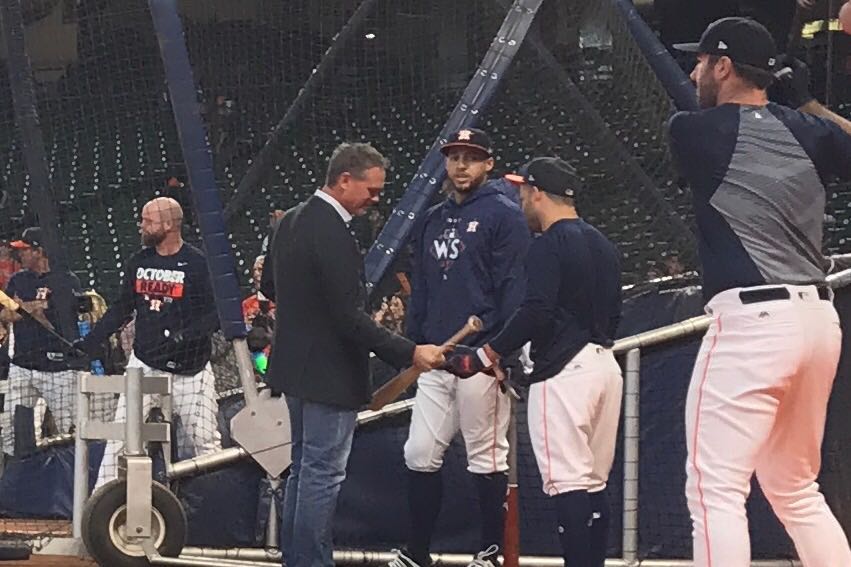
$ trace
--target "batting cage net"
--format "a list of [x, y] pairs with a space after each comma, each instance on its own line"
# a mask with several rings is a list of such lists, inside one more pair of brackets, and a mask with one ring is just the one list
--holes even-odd
[[[176, 425], [171, 457], [178, 460], [232, 446], [227, 421], [243, 403], [233, 349], [215, 325], [215, 302], [203, 260], [179, 257], [173, 266], [151, 264], [137, 254], [146, 223], [178, 222], [188, 243], [204, 250], [151, 13], [145, 0], [46, 0], [3, 3], [4, 48], [0, 88], [0, 286], [35, 315], [6, 315], [0, 327], [4, 400], [0, 423], [7, 471], [0, 480], [0, 509], [7, 537], [57, 535], [68, 527], [50, 521], [69, 518], [77, 385], [80, 373], [121, 374], [129, 364], [147, 366], [136, 354], [179, 364], [163, 370], [174, 375], [173, 418], [153, 411], [152, 419], [171, 419]], [[272, 302], [257, 291], [270, 228], [282, 213], [323, 186], [327, 159], [340, 141], [372, 142], [393, 164], [379, 205], [351, 226], [365, 253], [372, 245], [490, 50], [506, 17], [528, 3], [503, 0], [287, 0], [182, 0], [178, 5], [234, 259], [245, 296], [243, 308], [258, 381], [262, 381], [276, 313]], [[532, 156], [557, 155], [574, 164], [585, 182], [577, 200], [581, 214], [619, 244], [625, 284], [638, 285], [658, 277], [680, 277], [698, 269], [689, 192], [672, 167], [664, 127], [674, 108], [615, 0], [544, 0], [495, 93], [475, 117], [495, 142], [496, 176], [515, 170]], [[682, 495], [682, 434], [669, 441], [679, 449], [642, 462], [641, 548], [646, 557], [688, 557], [690, 526]], [[550, 507], [540, 488], [521, 404], [518, 409], [522, 543], [540, 554], [559, 554]], [[404, 416], [366, 426], [356, 437], [351, 476], [363, 475], [368, 486], [379, 486], [400, 462], [407, 424]], [[221, 471], [182, 491], [196, 497], [190, 522], [205, 523], [204, 506], [253, 482], [244, 507], [259, 515], [257, 467], [229, 475]], [[675, 361], [693, 358], [694, 344], [655, 354], [651, 364], [680, 370], [655, 373], [644, 412], [684, 395], [687, 376]], [[370, 306], [377, 321], [404, 332], [407, 267], [403, 253]], [[830, 186], [826, 253], [845, 252], [850, 234], [849, 186]], [[351, 548], [398, 544], [403, 492], [381, 503], [389, 517], [381, 534], [342, 530], [338, 539]], [[473, 510], [472, 491], [463, 476], [463, 445], [456, 441], [447, 460], [448, 491]], [[156, 322], [187, 294], [198, 298], [186, 316], [195, 323], [181, 334]], [[198, 540], [255, 546], [260, 529], [252, 525], [235, 539], [208, 526], [195, 528]], [[123, 401], [113, 394], [92, 398], [92, 418], [122, 421]], [[92, 484], [115, 476], [115, 444], [98, 469], [103, 448], [93, 451]], [[681, 414], [667, 410], [652, 423], [660, 435], [680, 431]], [[613, 518], [620, 517], [621, 448], [611, 478]], [[836, 75], [837, 110], [849, 112], [847, 75]], [[472, 524], [458, 514], [456, 536], [441, 540], [448, 550], [460, 544]], [[818, 35], [800, 47], [816, 68], [823, 43]], [[758, 552], [764, 557], [787, 556], [788, 542], [774, 547], [771, 534]], [[146, 222], [142, 207], [157, 197], [173, 199], [183, 208], [178, 221], [170, 201], [157, 201]], [[355, 514], [362, 500], [344, 492], [340, 514]], [[610, 556], [621, 552], [614, 520]], [[95, 329], [96, 338], [72, 348], [69, 344]], [[394, 465], [381, 472], [369, 465], [382, 458]], [[670, 316], [698, 314], [694, 306], [678, 310]], [[130, 293], [145, 296], [144, 304], [127, 301]], [[109, 307], [121, 314], [102, 320]], [[151, 397], [145, 411], [162, 404]]]

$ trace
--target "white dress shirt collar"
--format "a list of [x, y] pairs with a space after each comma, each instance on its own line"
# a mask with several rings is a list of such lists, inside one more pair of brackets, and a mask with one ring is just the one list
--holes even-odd
[[323, 190], [319, 188], [314, 195], [318, 197], [331, 205], [347, 225], [352, 219], [352, 215], [333, 197]]

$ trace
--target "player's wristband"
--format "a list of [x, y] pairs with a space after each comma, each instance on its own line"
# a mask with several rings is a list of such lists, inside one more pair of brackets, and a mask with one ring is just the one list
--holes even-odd
[[485, 368], [489, 368], [495, 364], [495, 361], [492, 361], [488, 355], [483, 347], [476, 350], [476, 354], [481, 362]]

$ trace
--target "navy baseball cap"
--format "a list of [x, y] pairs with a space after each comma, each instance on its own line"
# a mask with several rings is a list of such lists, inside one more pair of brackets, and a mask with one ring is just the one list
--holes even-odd
[[703, 33], [698, 43], [680, 43], [672, 46], [679, 51], [728, 57], [735, 63], [746, 65], [768, 72], [772, 72], [776, 66], [777, 50], [773, 37], [767, 29], [760, 23], [749, 18], [735, 17], [727, 17], [715, 21], [709, 25]]
[[466, 147], [480, 150], [485, 153], [489, 158], [492, 154], [492, 144], [490, 138], [484, 131], [474, 128], [465, 128], [460, 130], [451, 136], [446, 143], [442, 145], [440, 151], [446, 156], [450, 148], [457, 147]]
[[13, 241], [9, 244], [13, 248], [18, 249], [39, 248], [43, 248], [43, 241], [41, 228], [37, 227], [31, 227], [24, 230], [20, 240]]
[[573, 198], [581, 185], [581, 180], [575, 169], [568, 162], [556, 157], [540, 157], [532, 160], [523, 166], [517, 173], [504, 175], [507, 180], [516, 184], [527, 184], [554, 195]]

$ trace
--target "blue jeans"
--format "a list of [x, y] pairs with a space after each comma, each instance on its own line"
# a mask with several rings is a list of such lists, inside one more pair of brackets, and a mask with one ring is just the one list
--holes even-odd
[[351, 447], [358, 412], [291, 397], [286, 398], [290, 414], [292, 443], [292, 463], [286, 486], [280, 532], [280, 544], [283, 556], [283, 564], [289, 567], [333, 567], [333, 551], [332, 528], [337, 499], [342, 483], [346, 476], [346, 467]]

